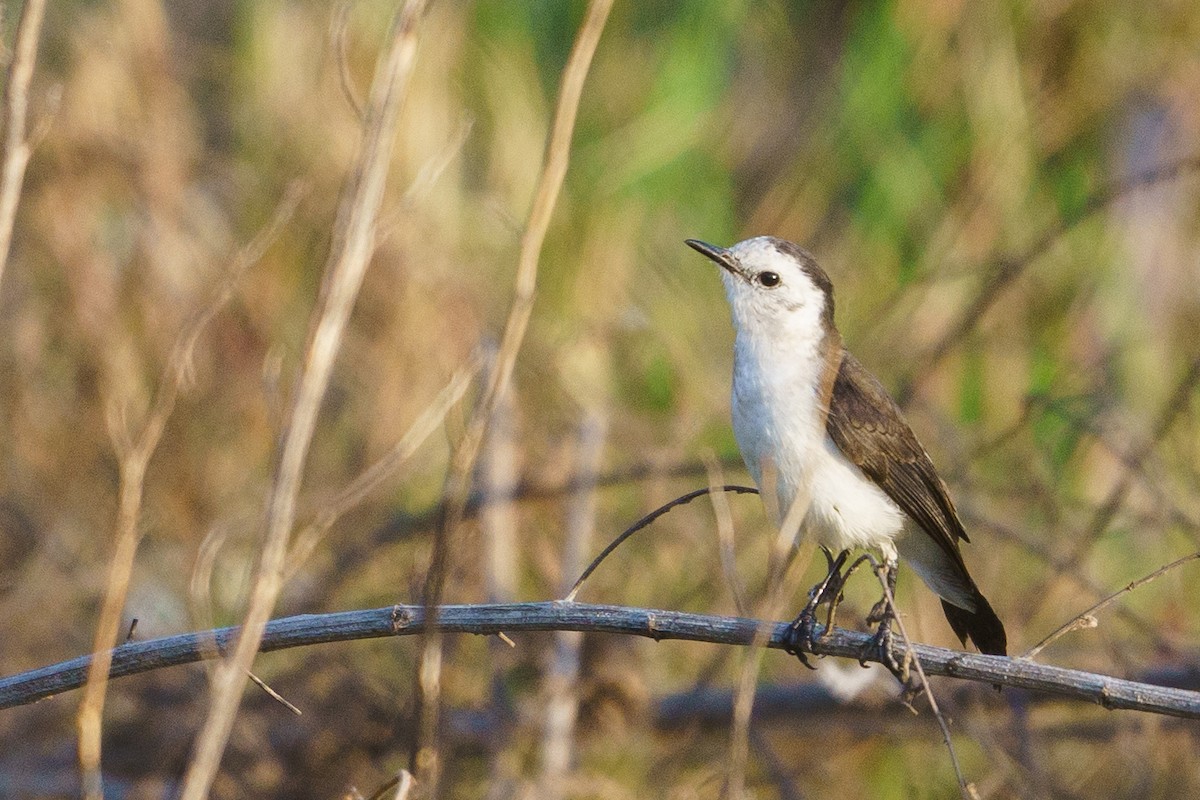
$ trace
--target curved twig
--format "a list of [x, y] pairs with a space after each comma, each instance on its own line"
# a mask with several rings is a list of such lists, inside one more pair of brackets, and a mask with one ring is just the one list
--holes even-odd
[[717, 487], [706, 487], [692, 491], [673, 500], [644, 516], [624, 531], [606, 547], [588, 566], [576, 581], [564, 599], [565, 602], [573, 602], [583, 583], [613, 551], [634, 534], [643, 529], [674, 508], [688, 503], [697, 498], [716, 491], [742, 493], [759, 493], [756, 488], [734, 485], [726, 485]]

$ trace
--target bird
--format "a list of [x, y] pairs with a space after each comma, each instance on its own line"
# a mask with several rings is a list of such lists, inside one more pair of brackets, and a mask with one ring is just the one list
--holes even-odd
[[[771, 236], [756, 236], [726, 248], [689, 238], [686, 244], [719, 265], [735, 331], [731, 406], [734, 435], [745, 463], [761, 493], [773, 492], [778, 525], [791, 510], [799, 517], [798, 536], [811, 536], [822, 548], [830, 569], [827, 578], [810, 592], [810, 602], [790, 629], [802, 644], [788, 647], [803, 661], [816, 636], [813, 615], [820, 601], [829, 604], [829, 618], [821, 635], [828, 635], [844, 581], [854, 567], [842, 573], [849, 552], [859, 548], [880, 553], [888, 585], [893, 587], [900, 557], [937, 596], [950, 626], [964, 647], [969, 639], [982, 654], [1007, 655], [1006, 629], [969, 573], [958, 543], [970, 541], [947, 488], [898, 406], [878, 380], [846, 348], [834, 320], [834, 293], [831, 279], [809, 252], [793, 242]], [[890, 606], [886, 594], [867, 619], [880, 625], [870, 644], [883, 649], [890, 669], [899, 675], [892, 650]]]

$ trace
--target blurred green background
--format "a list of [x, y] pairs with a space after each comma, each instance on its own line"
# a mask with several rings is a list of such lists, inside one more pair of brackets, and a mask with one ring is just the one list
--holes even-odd
[[[617, 2], [585, 86], [566, 183], [542, 255], [537, 300], [508, 407], [485, 449], [479, 488], [524, 486], [512, 503], [493, 502], [458, 533], [447, 601], [556, 598], [578, 568], [563, 552], [568, 529], [587, 555], [651, 508], [708, 482], [703, 459], [720, 461], [730, 482], [745, 482], [727, 420], [732, 333], [716, 270], [681, 243], [690, 236], [725, 245], [759, 233], [793, 239], [815, 252], [837, 286], [838, 322], [850, 348], [899, 398], [954, 494], [973, 538], [964, 555], [1020, 653], [1107, 593], [1197, 548], [1200, 514], [1200, 179], [1200, 13], [1193, 2], [738, 2]], [[149, 468], [140, 547], [126, 611], [144, 638], [240, 620], [270, 478], [271, 455], [324, 268], [338, 196], [355, 154], [361, 126], [340, 77], [365, 97], [392, 3], [114, 1], [50, 3], [31, 98], [37, 136], [0, 294], [0, 664], [4, 675], [76, 656], [90, 649], [115, 528], [118, 470], [109, 425], [143, 419], [178, 335], [297, 180], [306, 190], [297, 211], [197, 344], [193, 375]], [[402, 115], [378, 247], [341, 352], [308, 464], [303, 520], [400, 438], [457, 368], [499, 335], [511, 300], [515, 264], [563, 68], [585, 9], [583, 2], [434, 2], [423, 25], [416, 75]], [[587, 637], [570, 699], [579, 703], [565, 774], [550, 775], [545, 746], [553, 637], [520, 637], [514, 650], [472, 637], [446, 642], [446, 797], [718, 797], [730, 738], [721, 710], [744, 653], [714, 646]], [[259, 674], [306, 713], [299, 719], [252, 689], [234, 732], [214, 797], [337, 797], [370, 792], [406, 763], [413, 735], [415, 641], [398, 640], [312, 648], [260, 657]], [[963, 767], [982, 797], [1180, 797], [1200, 794], [1195, 725], [939, 681]], [[843, 707], [821, 692], [872, 673], [826, 661], [816, 675], [772, 652], [759, 679], [766, 698], [752, 732], [747, 789], [756, 797], [947, 797], [957, 791], [948, 757], [927, 707], [914, 717], [894, 701], [886, 674]], [[293, 573], [278, 615], [412, 602], [429, 557], [433, 512], [470, 400], [393, 480], [335, 526]], [[1130, 677], [1197, 681], [1200, 610], [1192, 565], [1135, 592], [1040, 655], [1042, 661]], [[105, 771], [112, 798], [170, 797], [208, 703], [204, 669], [189, 666], [113, 683], [106, 712]], [[581, 600], [735, 614], [710, 504], [677, 510], [621, 549], [584, 588]], [[0, 714], [0, 795], [75, 797], [75, 693]], [[770, 536], [757, 498], [732, 497], [738, 575], [753, 600], [761, 595]], [[955, 645], [934, 596], [904, 572], [898, 597], [911, 633], [924, 642]], [[840, 622], [859, 625], [879, 590], [865, 574], [850, 589]], [[593, 471], [603, 483], [590, 510], [562, 486]], [[20, 7], [5, 3], [6, 42]]]

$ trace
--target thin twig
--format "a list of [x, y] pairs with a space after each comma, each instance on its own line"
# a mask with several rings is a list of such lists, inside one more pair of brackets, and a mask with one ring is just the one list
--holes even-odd
[[[1034, 596], [1042, 596], [1054, 578], [1066, 575], [1075, 578], [1084, 573], [1079, 566], [1091, 548], [1110, 526], [1130, 493], [1136, 476], [1142, 471], [1143, 465], [1170, 431], [1181, 414], [1188, 406], [1192, 391], [1200, 380], [1200, 357], [1194, 359], [1175, 386], [1157, 414], [1150, 436], [1130, 454], [1117, 453], [1124, 467], [1119, 478], [1085, 524], [1071, 536], [1066, 537], [1070, 546], [1068, 552], [1054, 557], [1055, 574], [1051, 576], [1044, 576], [1029, 592]], [[1078, 629], [1080, 622], [1073, 621], [1068, 623]], [[1101, 438], [1099, 432], [1092, 432], [1097, 438]]]
[[397, 774], [383, 784], [373, 792], [367, 800], [382, 800], [391, 793], [392, 800], [406, 800], [415, 783], [412, 774], [407, 770], [400, 770]]
[[[682, 640], [741, 646], [752, 644], [762, 620], [605, 605], [549, 601], [534, 603], [449, 605], [438, 608], [437, 627], [441, 633], [466, 633], [491, 636], [503, 631], [515, 636], [525, 633], [564, 630], [641, 636], [661, 641]], [[1044, 692], [1062, 699], [1084, 700], [1108, 708], [1140, 711], [1200, 720], [1200, 692], [1134, 681], [1013, 658], [979, 654], [915, 643], [909, 649], [920, 658], [927, 676], [946, 676], [968, 681]], [[421, 634], [426, 620], [424, 606], [415, 604], [325, 614], [301, 615], [271, 621], [262, 640], [262, 653], [325, 643]], [[122, 644], [111, 652], [111, 679], [223, 656], [239, 640], [240, 628], [232, 627]], [[87, 656], [0, 679], [0, 709], [29, 703], [81, 687], [92, 659]], [[871, 636], [837, 627], [812, 644], [811, 654], [859, 660]], [[790, 623], [770, 622], [769, 648], [782, 650], [789, 641]], [[878, 655], [870, 653], [867, 660], [879, 661]]]
[[1075, 537], [1069, 537], [1068, 541], [1078, 542], [1066, 558], [1070, 569], [1074, 569], [1092, 545], [1104, 534], [1124, 503], [1133, 485], [1133, 479], [1141, 470], [1144, 463], [1167, 435], [1182, 412], [1187, 408], [1193, 390], [1200, 381], [1200, 357], [1194, 359], [1164, 403], [1157, 417], [1150, 435], [1135, 451], [1122, 459], [1125, 466], [1120, 479], [1114, 485], [1088, 522]]
[[896, 625], [904, 644], [906, 661], [911, 661], [938, 725], [957, 779], [960, 795], [966, 800], [979, 800], [974, 788], [966, 779], [954, 747], [948, 725], [930, 686], [920, 658], [912, 646], [912, 642], [896, 605], [895, 600], [887, 579], [877, 562], [867, 554], [873, 569], [883, 589], [885, 600], [889, 608], [890, 614]]
[[296, 716], [302, 716], [302, 711], [267, 684], [265, 681], [252, 672], [248, 672], [248, 678], [270, 697], [279, 703]]
[[267, 509], [264, 540], [241, 637], [232, 656], [213, 672], [211, 704], [180, 792], [181, 800], [202, 800], [207, 797], [240, 704], [249, 671], [282, 586], [285, 563], [303, 471], [319, 411], [345, 327], [374, 248], [375, 224], [383, 196], [400, 107], [416, 57], [418, 24], [424, 9], [424, 0], [410, 0], [395, 17], [388, 47], [381, 53], [372, 87], [358, 163], [341, 202], [320, 300], [314, 314], [305, 363], [296, 384], [288, 426], [277, 455], [274, 480]]
[[300, 196], [298, 185], [292, 185], [284, 196], [269, 223], [238, 254], [233, 266], [221, 282], [215, 294], [184, 327], [171, 352], [153, 404], [138, 434], [134, 436], [125, 424], [123, 407], [111, 406], [109, 415], [110, 435], [119, 458], [119, 500], [114, 552], [111, 560], [93, 645], [96, 654], [77, 716], [79, 735], [79, 759], [85, 797], [96, 800], [103, 796], [101, 772], [101, 726], [106, 696], [108, 667], [107, 657], [116, 641], [140, 537], [138, 529], [144, 492], [145, 475], [180, 392], [190, 379], [194, 348], [208, 324], [230, 299], [236, 285], [246, 270], [259, 261], [267, 247], [294, 212]]
[[1191, 561], [1200, 559], [1200, 552], [1196, 552], [1180, 558], [1130, 583], [1105, 597], [1061, 626], [1020, 657], [1029, 660], [1035, 659], [1041, 651], [1069, 632], [1083, 628], [1095, 627], [1096, 623], [1094, 615], [1110, 605], [1123, 595], [1153, 581], [1167, 572]]
[[608, 556], [631, 536], [643, 529], [674, 508], [689, 503], [697, 498], [711, 493], [715, 491], [758, 494], [757, 488], [734, 485], [726, 485], [718, 487], [706, 487], [698, 489], [676, 498], [642, 517], [613, 540], [588, 566], [575, 582], [567, 595], [563, 598], [564, 602], [574, 602], [583, 583]]
[[28, 92], [34, 69], [46, 0], [26, 0], [23, 6], [16, 34], [13, 58], [9, 66], [5, 91], [4, 118], [3, 166], [0, 172], [0, 283], [2, 281], [11, 245], [13, 229], [25, 171], [31, 154], [31, 146], [26, 136], [28, 105]]

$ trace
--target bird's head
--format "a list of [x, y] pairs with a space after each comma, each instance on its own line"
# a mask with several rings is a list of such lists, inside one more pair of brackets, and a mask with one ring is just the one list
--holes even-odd
[[722, 278], [736, 327], [742, 335], [765, 335], [774, 338], [793, 335], [818, 338], [834, 328], [833, 314], [834, 310], [833, 290], [829, 277], [808, 252], [794, 243], [771, 236], [759, 236], [738, 243], [727, 249], [693, 239], [686, 240], [687, 244], [722, 267]]

